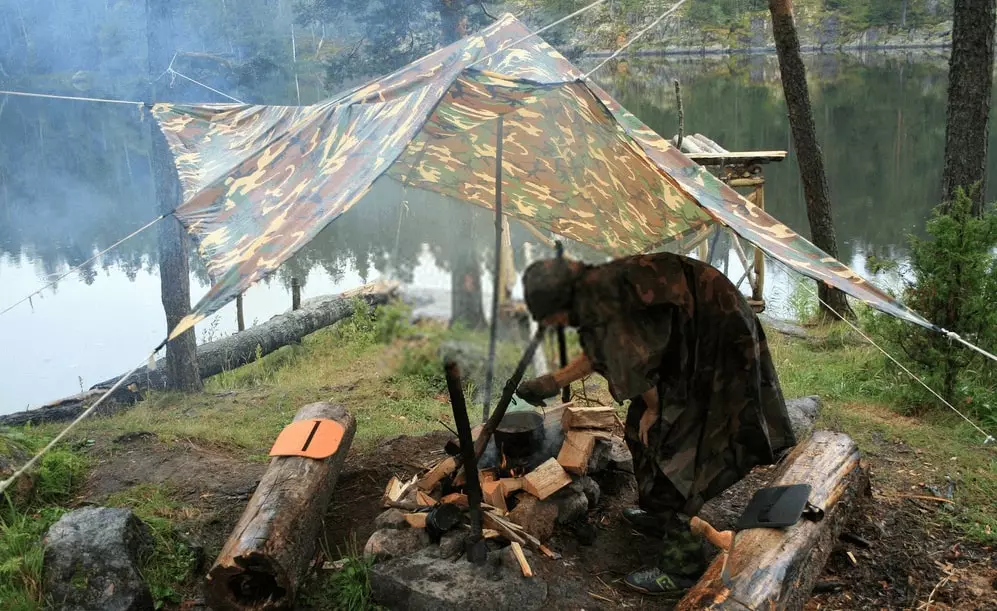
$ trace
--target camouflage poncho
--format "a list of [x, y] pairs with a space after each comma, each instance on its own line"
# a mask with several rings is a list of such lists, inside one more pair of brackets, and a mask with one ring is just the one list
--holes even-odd
[[[627, 420], [626, 438], [634, 458], [642, 509], [657, 512], [680, 511], [693, 516], [705, 502], [743, 477], [755, 465], [773, 463], [779, 451], [796, 444], [778, 381], [761, 326], [743, 296], [721, 272], [701, 262], [671, 253], [630, 257], [586, 269], [575, 283], [571, 325], [577, 326], [583, 348], [596, 370], [608, 380], [611, 393], [617, 401], [633, 400]], [[660, 416], [649, 432], [647, 446], [638, 439], [638, 426], [645, 407], [640, 395], [655, 385], [659, 392]]]

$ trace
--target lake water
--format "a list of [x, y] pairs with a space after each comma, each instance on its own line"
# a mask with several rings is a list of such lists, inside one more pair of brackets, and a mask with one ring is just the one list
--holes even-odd
[[[148, 164], [148, 125], [134, 107], [0, 97], [0, 310], [156, 217]], [[811, 91], [827, 169], [842, 260], [864, 274], [869, 254], [904, 259], [906, 234], [920, 229], [939, 195], [945, 125], [946, 61], [934, 55], [810, 56]], [[149, 231], [123, 244], [82, 272], [61, 280], [56, 287], [0, 317], [0, 413], [25, 409], [77, 391], [133, 367], [166, 333], [160, 298], [155, 231]], [[473, 238], [481, 261], [491, 261], [491, 220], [486, 212], [385, 184], [329, 227], [267, 282], [251, 288], [245, 296], [247, 325], [288, 310], [290, 278], [302, 280], [304, 298], [341, 291], [381, 277], [396, 277], [417, 292], [439, 295], [450, 289], [449, 264], [458, 240]], [[736, 58], [678, 58], [631, 61], [605, 70], [601, 80], [628, 109], [668, 138], [677, 130], [672, 78], [682, 80], [687, 133], [704, 133], [730, 150], [792, 149], [775, 57], [753, 56]], [[805, 236], [809, 234], [799, 176], [792, 155], [785, 163], [767, 166], [766, 207], [774, 215]], [[796, 280], [779, 265], [767, 264], [766, 295], [770, 312], [787, 317]], [[200, 342], [235, 331], [234, 304], [197, 329]], [[195, 300], [208, 290], [207, 278], [192, 253], [192, 292]], [[470, 236], [454, 236], [453, 220], [458, 213], [474, 215], [474, 230]], [[514, 223], [513, 233], [518, 269], [524, 265], [522, 245], [532, 236]], [[176, 99], [213, 99], [187, 90]], [[429, 306], [443, 313], [449, 308], [444, 297]], [[738, 278], [742, 271], [731, 256], [730, 275]], [[485, 271], [482, 286], [491, 286]]]

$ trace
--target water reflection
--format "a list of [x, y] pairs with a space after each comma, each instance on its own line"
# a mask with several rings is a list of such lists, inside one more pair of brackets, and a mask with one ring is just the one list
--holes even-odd
[[[135, 107], [0, 98], [0, 306], [6, 305], [156, 217], [147, 154], [146, 117]], [[826, 162], [842, 259], [862, 272], [868, 254], [903, 257], [905, 234], [921, 227], [939, 192], [945, 116], [945, 62], [937, 58], [876, 57], [810, 57], [813, 101]], [[0, 318], [0, 334], [10, 348], [0, 354], [0, 412], [16, 410], [68, 394], [127, 369], [166, 333], [158, 288], [156, 236], [150, 231], [119, 247], [80, 274], [61, 281], [55, 289]], [[395, 277], [426, 294], [440, 296], [450, 290], [450, 267], [456, 251], [470, 240], [480, 261], [492, 261], [492, 220], [487, 212], [401, 186], [385, 178], [357, 206], [326, 229], [267, 281], [249, 290], [245, 299], [247, 323], [264, 320], [288, 308], [290, 277], [302, 280], [304, 297], [340, 291], [381, 276]], [[602, 82], [623, 104], [662, 135], [676, 132], [672, 77], [683, 82], [687, 131], [704, 133], [731, 150], [791, 148], [775, 58], [754, 56], [745, 58], [630, 61], [603, 75]], [[775, 216], [806, 236], [808, 232], [802, 191], [794, 159], [767, 167], [766, 205]], [[774, 313], [786, 315], [794, 280], [781, 266], [767, 266], [767, 298]], [[231, 305], [197, 329], [200, 341], [235, 330], [235, 314]], [[207, 292], [207, 276], [192, 252], [193, 298]], [[535, 238], [514, 223], [513, 240], [518, 270], [524, 265], [522, 244]], [[736, 257], [730, 257], [728, 272], [735, 279], [742, 275]], [[448, 311], [445, 297], [428, 305], [439, 314]], [[481, 286], [491, 286], [486, 273]]]

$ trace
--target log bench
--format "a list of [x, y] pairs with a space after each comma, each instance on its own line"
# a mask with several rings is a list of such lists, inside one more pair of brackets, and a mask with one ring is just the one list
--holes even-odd
[[[819, 430], [802, 442], [782, 461], [770, 486], [811, 484], [810, 503], [824, 510], [824, 518], [818, 522], [803, 520], [788, 528], [778, 529], [763, 528], [744, 530], [736, 533], [732, 553], [720, 553], [697, 583], [675, 607], [676, 611], [723, 610], [799, 610], [803, 608], [858, 499], [869, 492], [868, 476], [860, 463], [860, 454], [854, 441], [845, 434]], [[726, 584], [722, 575], [725, 561], [729, 578]]]

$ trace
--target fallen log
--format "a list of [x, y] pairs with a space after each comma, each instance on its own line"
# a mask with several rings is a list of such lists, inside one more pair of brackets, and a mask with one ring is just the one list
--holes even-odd
[[277, 457], [273, 459], [238, 522], [207, 575], [204, 591], [209, 607], [218, 610], [264, 610], [293, 608], [299, 585], [312, 565], [324, 516], [353, 438], [356, 426], [355, 419], [344, 407], [327, 403], [314, 403], [301, 408], [294, 421], [322, 418], [336, 421], [346, 429], [334, 455], [322, 460], [293, 456]]
[[[802, 610], [859, 497], [869, 493], [868, 475], [860, 464], [860, 454], [854, 441], [845, 434], [817, 430], [812, 437], [800, 443], [783, 462], [770, 485], [811, 484], [810, 503], [824, 510], [824, 518], [818, 522], [803, 520], [785, 529], [749, 529], [737, 533], [730, 554], [719, 554], [699, 581], [675, 607], [676, 611], [765, 609]], [[724, 572], [725, 558], [728, 579], [725, 585]]]
[[[386, 304], [397, 290], [397, 284], [373, 283], [341, 295], [320, 297], [308, 301], [298, 310], [275, 316], [267, 322], [198, 347], [197, 354], [200, 376], [204, 379], [249, 363], [286, 345], [298, 342], [305, 336], [351, 316], [354, 310], [353, 298], [360, 298], [371, 306]], [[113, 386], [122, 376], [120, 375], [93, 386], [89, 391], [60, 400], [32, 410], [0, 416], [0, 425], [12, 426], [74, 419], [107, 389]], [[165, 358], [158, 360], [153, 372], [144, 367], [136, 371], [122, 387], [111, 397], [119, 405], [100, 409], [106, 413], [122, 409], [122, 404], [132, 404], [140, 399], [140, 391], [166, 388]]]

